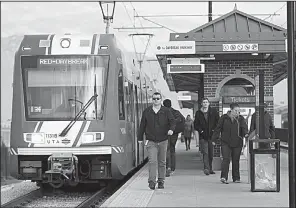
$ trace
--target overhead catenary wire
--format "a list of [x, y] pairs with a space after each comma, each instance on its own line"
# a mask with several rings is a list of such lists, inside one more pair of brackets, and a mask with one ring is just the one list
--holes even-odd
[[[140, 65], [140, 67], [141, 67], [146, 54], [149, 46], [150, 46], [150, 41], [152, 36], [153, 36], [152, 34], [144, 33], [140, 33], [139, 34], [138, 29], [142, 29], [138, 27], [136, 27], [136, 20], [135, 18], [136, 14], [139, 15], [132, 3], [130, 1], [130, 3], [133, 8], [134, 16], [134, 20], [132, 20], [132, 19], [125, 4], [123, 3], [122, 3], [124, 7], [126, 12], [128, 15], [129, 19], [132, 24], [134, 29], [135, 29], [136, 33], [135, 34], [131, 34], [128, 36], [132, 36], [132, 40], [135, 53], [137, 61]], [[137, 48], [135, 42], [134, 36], [139, 36], [140, 41], [142, 42], [145, 48], [144, 51], [144, 53], [139, 53], [137, 52]], [[141, 37], [140, 38], [141, 34], [143, 36], [148, 36], [147, 43], [145, 44]], [[143, 29], [144, 27], [141, 21], [139, 20], [138, 20]], [[120, 29], [124, 29], [126, 28], [122, 28]], [[131, 29], [133, 28], [129, 28], [127, 29]]]
[[272, 18], [277, 15], [280, 15], [276, 13], [280, 12], [279, 11], [283, 9], [286, 5], [286, 3], [283, 5], [277, 10], [272, 14], [271, 14], [267, 17], [264, 19], [262, 20], [268, 20], [266, 19]]

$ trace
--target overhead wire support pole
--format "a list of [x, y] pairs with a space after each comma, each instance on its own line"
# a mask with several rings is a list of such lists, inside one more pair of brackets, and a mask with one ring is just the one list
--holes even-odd
[[[106, 23], [106, 31], [105, 31], [107, 35], [109, 33], [110, 23], [113, 23], [113, 20], [115, 8], [115, 1], [111, 2], [112, 1], [99, 1], [99, 3], [102, 13], [104, 22]], [[111, 14], [109, 14], [109, 5], [111, 8]]]
[[288, 45], [287, 43], [288, 55], [288, 113], [288, 118], [289, 124], [288, 129], [289, 133], [288, 148], [289, 185], [289, 207], [296, 207], [295, 196], [295, 156], [295, 152], [296, 148], [295, 146], [296, 128], [295, 124], [296, 120], [295, 97], [295, 76], [296, 62], [295, 58], [296, 52], [295, 45], [296, 31], [295, 33], [296, 25], [295, 27], [296, 21], [296, 17], [295, 13], [296, 7], [295, 1], [290, 1], [292, 2], [287, 2], [287, 39]]
[[[133, 42], [133, 44], [136, 56], [138, 62], [140, 67], [140, 72], [142, 68], [142, 64], [147, 51], [148, 46], [151, 39], [151, 37], [155, 36], [154, 35], [149, 33], [136, 33], [132, 34], [129, 34], [130, 37], [131, 35]], [[139, 59], [137, 56], [138, 52], [137, 54], [134, 38], [134, 36], [148, 36], [148, 41], [145, 47], [145, 50], [143, 54], [142, 52], [143, 56], [144, 57], [141, 57], [141, 53], [139, 53], [140, 55]]]

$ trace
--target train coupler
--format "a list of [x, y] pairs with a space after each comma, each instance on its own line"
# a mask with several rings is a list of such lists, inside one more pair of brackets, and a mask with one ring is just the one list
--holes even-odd
[[60, 184], [57, 186], [61, 186], [66, 182], [72, 183], [71, 182], [79, 183], [78, 170], [78, 157], [70, 153], [55, 153], [49, 157], [48, 160], [48, 170], [44, 172], [48, 179], [48, 182], [52, 184]]

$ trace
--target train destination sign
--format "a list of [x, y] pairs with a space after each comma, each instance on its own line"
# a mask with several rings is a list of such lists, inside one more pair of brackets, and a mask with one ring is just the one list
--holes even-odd
[[232, 97], [224, 97], [223, 100], [225, 104], [236, 103], [255, 103], [256, 99], [255, 100], [255, 96], [234, 96]]
[[87, 59], [83, 59], [79, 58], [73, 59], [44, 59], [40, 58], [42, 59], [39, 59], [39, 64], [42, 65], [70, 65], [74, 64], [76, 65], [83, 64], [87, 64], [88, 60]]

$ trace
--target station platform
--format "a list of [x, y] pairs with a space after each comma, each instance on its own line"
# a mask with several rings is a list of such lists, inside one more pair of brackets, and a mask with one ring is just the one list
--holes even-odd
[[251, 192], [251, 185], [248, 179], [247, 163], [241, 157], [241, 183], [232, 183], [231, 176], [231, 170], [229, 176], [229, 184], [222, 184], [220, 181], [220, 175], [221, 171], [215, 171], [216, 174], [206, 176], [203, 172], [203, 163], [193, 140], [191, 144], [191, 150], [185, 152], [185, 144], [178, 141], [176, 147], [176, 172], [171, 176], [166, 178], [165, 183], [165, 188], [152, 190], [148, 189], [148, 163], [139, 171], [100, 207], [288, 207], [289, 203], [288, 198], [289, 194], [288, 175], [288, 161], [287, 152], [281, 152], [281, 187], [280, 192]]

